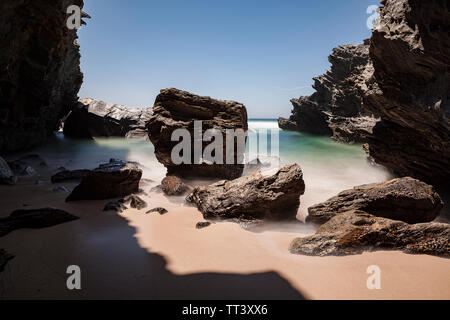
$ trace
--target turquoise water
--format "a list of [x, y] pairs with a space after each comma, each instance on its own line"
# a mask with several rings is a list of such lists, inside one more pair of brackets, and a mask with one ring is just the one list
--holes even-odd
[[[307, 190], [302, 199], [303, 212], [307, 206], [323, 201], [343, 190], [357, 185], [385, 181], [392, 177], [383, 167], [372, 166], [368, 161], [361, 145], [350, 145], [338, 143], [327, 137], [319, 137], [301, 133], [283, 131], [279, 129], [276, 120], [262, 120], [256, 119], [249, 121], [249, 128], [257, 131], [262, 129], [275, 130], [279, 133], [279, 152], [281, 164], [298, 163], [302, 168]], [[155, 159], [153, 145], [147, 140], [129, 140], [121, 138], [99, 138], [94, 141], [65, 139], [62, 133], [58, 133], [47, 145], [33, 151], [45, 159], [52, 168], [63, 166], [68, 169], [93, 168], [113, 157], [138, 162], [144, 167], [144, 177], [158, 181], [165, 175], [165, 168]]]

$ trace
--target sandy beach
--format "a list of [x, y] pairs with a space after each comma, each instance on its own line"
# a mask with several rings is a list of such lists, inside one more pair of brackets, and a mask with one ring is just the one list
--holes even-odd
[[[431, 256], [382, 251], [353, 256], [324, 258], [293, 255], [288, 252], [289, 243], [296, 237], [313, 234], [313, 227], [301, 223], [267, 225], [257, 232], [242, 229], [238, 224], [225, 222], [200, 230], [195, 227], [203, 218], [197, 209], [184, 204], [182, 197], [169, 198], [159, 192], [150, 192], [153, 186], [147, 185], [141, 188], [148, 194], [140, 196], [148, 203], [148, 208], [163, 207], [169, 211], [166, 215], [150, 214], [133, 209], [118, 213], [101, 211], [107, 201], [85, 201], [65, 203], [66, 193], [55, 193], [49, 179], [51, 170], [40, 170], [42, 185], [34, 185], [35, 178], [24, 178], [14, 187], [0, 186], [2, 217], [19, 208], [57, 207], [80, 217], [77, 221], [39, 230], [17, 230], [0, 239], [1, 246], [16, 256], [0, 275], [0, 298], [5, 299], [162, 299], [166, 298], [191, 299], [436, 299], [450, 299], [450, 260]], [[82, 291], [69, 291], [66, 287], [66, 270], [69, 265], [79, 265], [82, 273]], [[382, 273], [382, 290], [369, 290], [366, 285], [367, 278], [366, 269], [371, 265], [380, 266]], [[299, 220], [305, 213], [305, 208], [310, 204], [306, 195], [299, 210]], [[77, 184], [63, 184], [70, 190]]]

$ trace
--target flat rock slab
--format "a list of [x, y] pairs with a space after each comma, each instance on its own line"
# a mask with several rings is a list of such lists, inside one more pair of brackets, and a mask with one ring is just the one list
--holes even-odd
[[277, 168], [266, 171], [258, 171], [250, 175], [246, 176], [230, 181], [223, 181], [207, 186], [196, 187], [193, 191], [186, 199], [190, 202], [195, 203], [206, 219], [272, 219], [276, 220], [283, 219], [295, 219], [300, 201], [300, 196], [305, 192], [305, 185], [303, 179], [303, 175], [300, 166], [296, 164], [292, 164], [281, 168]]
[[42, 208], [44, 209], [18, 210], [14, 211], [9, 217], [0, 219], [0, 237], [4, 236], [13, 231], [18, 229], [25, 228], [36, 229], [49, 227], [78, 219], [80, 218], [65, 211], [51, 208]]
[[360, 254], [365, 251], [383, 250], [400, 250], [406, 253], [415, 254], [426, 254], [446, 257], [450, 257], [450, 224], [438, 223], [407, 224], [407, 223], [374, 216], [362, 211], [350, 211], [337, 215], [320, 227], [316, 234], [308, 237], [295, 239], [290, 246], [290, 253], [315, 256], [334, 256]]
[[313, 206], [308, 209], [309, 214], [307, 221], [318, 223], [325, 223], [337, 214], [352, 210], [362, 210], [375, 216], [412, 223], [430, 222], [434, 220], [438, 215], [443, 206], [443, 203], [439, 195], [434, 191], [433, 187], [423, 182], [412, 178], [407, 177], [405, 178], [396, 179], [383, 183], [358, 186], [352, 189], [343, 191], [339, 195], [328, 200], [320, 204]]
[[[168, 175], [174, 175], [182, 177], [207, 177], [225, 179], [234, 179], [241, 176], [244, 168], [244, 162], [237, 161], [244, 155], [236, 152], [233, 164], [227, 164], [226, 158], [222, 164], [214, 164], [194, 159], [194, 121], [202, 121], [202, 134], [209, 129], [216, 129], [223, 135], [223, 154], [225, 158], [227, 144], [226, 139], [226, 130], [230, 129], [248, 131], [248, 118], [245, 106], [239, 102], [218, 100], [200, 96], [173, 88], [161, 90], [156, 99], [153, 109], [153, 115], [147, 123], [147, 128], [150, 140], [155, 147], [155, 154], [159, 162], [163, 164], [168, 170]], [[172, 133], [178, 129], [185, 129], [191, 134], [191, 163], [175, 164], [172, 160], [172, 149], [180, 143], [172, 141]], [[203, 143], [199, 141], [202, 153], [209, 143]], [[237, 149], [235, 144], [233, 149]]]
[[136, 164], [111, 159], [110, 163], [101, 165], [97, 169], [93, 170], [86, 175], [81, 182], [72, 192], [66, 200], [66, 202], [81, 200], [100, 200], [124, 197], [139, 191], [139, 182], [142, 176], [142, 170], [139, 169]]

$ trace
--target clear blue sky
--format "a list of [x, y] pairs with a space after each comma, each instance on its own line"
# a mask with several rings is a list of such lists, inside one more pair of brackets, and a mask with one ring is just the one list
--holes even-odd
[[135, 107], [151, 107], [160, 89], [174, 87], [202, 95], [242, 102], [246, 105], [251, 118], [274, 118], [289, 115], [292, 108], [289, 100], [294, 97], [312, 94], [312, 78], [325, 72], [329, 67], [328, 57], [333, 47], [343, 44], [360, 43], [371, 34], [366, 25], [368, 5], [379, 5], [379, 0], [239, 0], [200, 0], [85, 0], [85, 11], [93, 17], [79, 32], [82, 56], [82, 68], [85, 78], [80, 97], [90, 97]]

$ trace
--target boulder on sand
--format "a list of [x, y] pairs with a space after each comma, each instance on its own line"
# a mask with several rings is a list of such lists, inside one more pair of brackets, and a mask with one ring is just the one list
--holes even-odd
[[320, 227], [316, 234], [308, 237], [295, 239], [290, 246], [290, 252], [296, 254], [319, 256], [331, 256], [359, 254], [365, 251], [372, 251], [378, 249], [402, 250], [406, 253], [415, 254], [425, 254], [450, 257], [450, 224], [440, 223], [431, 223], [409, 224], [402, 222], [374, 216], [362, 211], [349, 211], [337, 215]]
[[429, 222], [434, 220], [438, 215], [443, 206], [443, 203], [439, 195], [434, 191], [433, 187], [423, 182], [409, 177], [405, 177], [378, 184], [371, 184], [359, 186], [352, 189], [343, 191], [339, 195], [324, 202], [308, 208], [309, 215], [306, 220], [315, 223], [324, 223], [329, 220], [337, 214], [352, 210], [361, 210], [366, 212], [375, 216], [412, 223]]
[[295, 219], [300, 201], [300, 196], [305, 192], [305, 185], [303, 179], [303, 175], [300, 166], [296, 164], [292, 164], [284, 167], [272, 169], [267, 171], [258, 171], [250, 175], [246, 176], [230, 181], [223, 181], [207, 186], [201, 186], [194, 189], [192, 193], [188, 196], [187, 200], [196, 204], [198, 208], [206, 219], [263, 219]]
[[[173, 88], [162, 90], [156, 99], [153, 110], [154, 114], [147, 123], [148, 136], [155, 147], [155, 154], [159, 162], [163, 164], [168, 170], [168, 175], [174, 175], [184, 177], [204, 177], [234, 179], [242, 175], [244, 164], [243, 158], [245, 150], [234, 152], [234, 164], [227, 164], [226, 159], [222, 159], [224, 164], [208, 163], [204, 160], [195, 158], [194, 145], [195, 121], [202, 121], [201, 133], [203, 134], [209, 129], [216, 129], [223, 135], [223, 154], [225, 158], [227, 148], [226, 129], [242, 129], [245, 133], [248, 128], [247, 112], [244, 105], [237, 102], [216, 100], [209, 97], [203, 97]], [[178, 165], [173, 162], [171, 157], [173, 148], [181, 142], [172, 141], [172, 133], [178, 129], [186, 129], [191, 135], [191, 158], [189, 162]], [[202, 151], [212, 142], [199, 141]], [[234, 149], [236, 150], [236, 141], [234, 141]]]
[[17, 229], [25, 228], [29, 228], [33, 229], [50, 227], [67, 222], [79, 219], [79, 218], [65, 211], [51, 208], [42, 208], [44, 209], [18, 210], [14, 211], [9, 217], [0, 219], [0, 238]]
[[188, 186], [181, 181], [181, 179], [175, 176], [168, 176], [163, 179], [161, 183], [161, 188], [165, 194], [172, 196], [175, 195], [181, 195], [187, 192], [189, 188]]
[[139, 191], [139, 184], [142, 174], [142, 170], [139, 169], [136, 164], [117, 160], [111, 158], [110, 163], [101, 165], [97, 169], [93, 170], [84, 177], [81, 182], [72, 192], [66, 200], [65, 202], [81, 200], [100, 200], [124, 197]]

